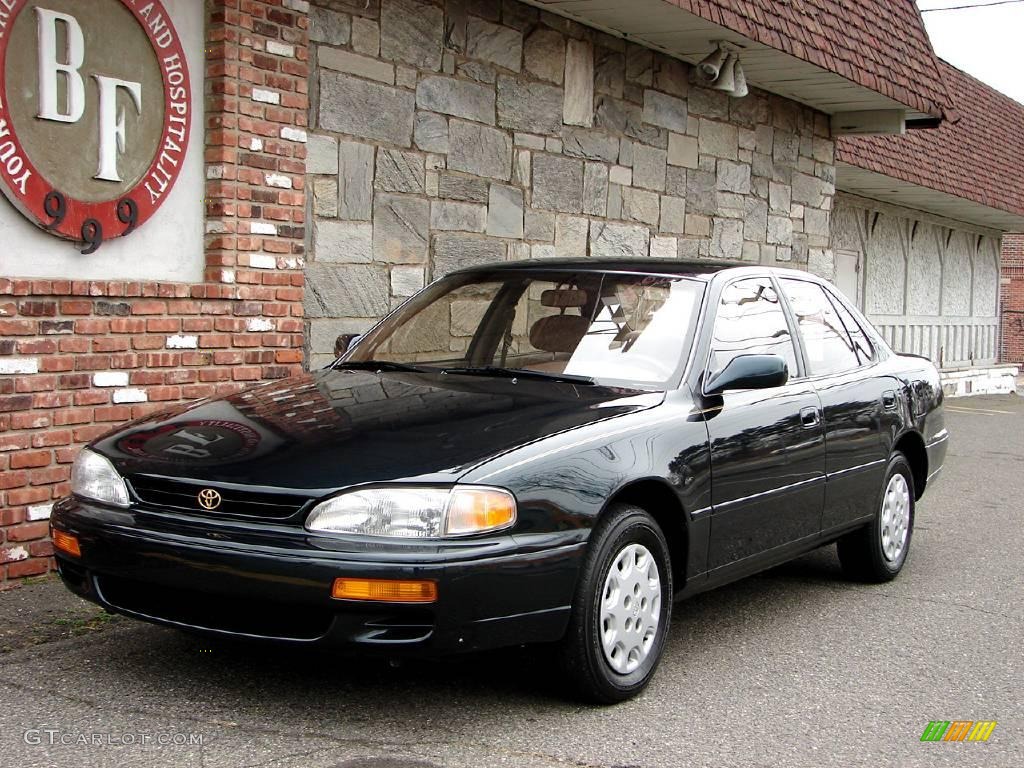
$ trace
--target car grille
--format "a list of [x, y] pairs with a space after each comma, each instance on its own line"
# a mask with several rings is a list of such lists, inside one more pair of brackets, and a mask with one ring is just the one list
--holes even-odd
[[312, 640], [322, 637], [329, 631], [334, 615], [328, 610], [321, 608], [245, 598], [237, 596], [227, 596], [103, 575], [95, 578], [101, 598], [114, 608], [147, 618], [167, 621], [195, 628], [209, 629], [268, 638], [302, 640]]
[[[286, 519], [297, 513], [311, 498], [300, 494], [275, 493], [229, 488], [218, 485], [182, 481], [145, 475], [135, 475], [128, 478], [135, 495], [145, 504], [163, 508], [186, 511], [197, 514], [213, 516], [235, 515], [273, 519]], [[205, 508], [199, 501], [199, 493], [205, 489], [213, 489], [220, 495], [219, 503], [212, 509]]]

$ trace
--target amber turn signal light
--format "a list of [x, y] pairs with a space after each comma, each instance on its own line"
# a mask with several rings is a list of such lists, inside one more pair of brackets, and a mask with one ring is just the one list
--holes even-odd
[[81, 552], [79, 542], [76, 536], [53, 528], [52, 533], [52, 540], [55, 548], [67, 554], [77, 557], [81, 557]]
[[402, 580], [347, 578], [336, 578], [332, 588], [332, 598], [339, 599], [384, 602], [409, 603], [431, 603], [436, 601], [438, 592], [436, 582], [428, 580]]

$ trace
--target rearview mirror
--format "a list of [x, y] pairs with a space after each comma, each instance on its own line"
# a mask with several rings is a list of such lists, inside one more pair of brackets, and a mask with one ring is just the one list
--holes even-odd
[[753, 389], [766, 389], [784, 385], [788, 380], [789, 375], [787, 362], [780, 356], [772, 354], [749, 354], [735, 357], [720, 371], [710, 377], [704, 388], [705, 395], [715, 395], [730, 390]]
[[335, 356], [339, 357], [343, 355], [355, 345], [361, 337], [361, 334], [342, 334], [338, 336], [335, 343], [334, 352]]

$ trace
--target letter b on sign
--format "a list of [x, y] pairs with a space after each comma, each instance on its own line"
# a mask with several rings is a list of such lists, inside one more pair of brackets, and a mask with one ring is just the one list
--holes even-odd
[[[85, 113], [86, 99], [85, 82], [80, 72], [86, 57], [85, 41], [81, 26], [74, 16], [36, 7], [39, 60], [39, 118], [63, 123], [77, 123]], [[98, 145], [98, 167], [94, 179], [121, 183], [117, 165], [118, 154], [126, 151], [125, 109], [117, 109], [117, 90], [122, 88], [130, 95], [132, 103], [140, 116], [142, 109], [142, 83], [94, 74], [98, 89], [99, 106]], [[65, 50], [58, 52], [58, 25], [64, 27]], [[66, 87], [63, 104], [58, 103], [61, 79]]]

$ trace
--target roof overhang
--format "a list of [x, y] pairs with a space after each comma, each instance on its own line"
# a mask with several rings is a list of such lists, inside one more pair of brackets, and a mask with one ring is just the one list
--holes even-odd
[[841, 75], [795, 57], [785, 52], [754, 41], [663, 0], [522, 0], [531, 5], [573, 19], [581, 23], [663, 52], [695, 65], [715, 48], [714, 41], [726, 41], [737, 49], [748, 83], [769, 92], [795, 100], [828, 114], [890, 110], [905, 110], [907, 120], [934, 118], [882, 94], [860, 85]]
[[962, 222], [1006, 232], [1024, 231], [1024, 216], [987, 206], [977, 202], [894, 178], [874, 171], [867, 170], [839, 161], [837, 165], [837, 189], [863, 197], [923, 211]]

